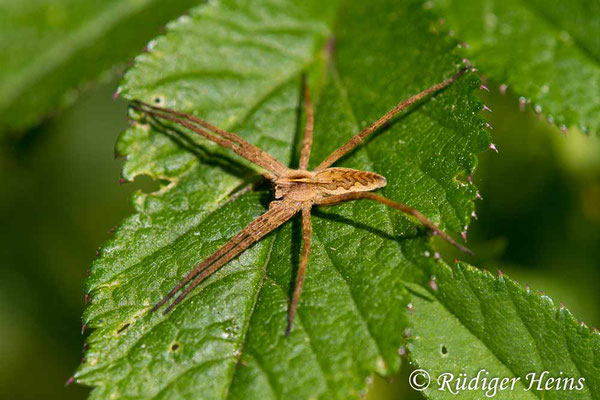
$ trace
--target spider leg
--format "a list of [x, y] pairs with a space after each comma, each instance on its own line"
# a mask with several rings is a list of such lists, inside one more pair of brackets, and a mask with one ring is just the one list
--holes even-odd
[[184, 286], [193, 278], [202, 271], [236, 247], [241, 241], [248, 237], [246, 230], [243, 230], [233, 237], [224, 245], [200, 263], [172, 288], [170, 292], [151, 308], [153, 312], [157, 310], [170, 299]]
[[[192, 115], [170, 109], [156, 107], [135, 99], [131, 104], [132, 108], [154, 117], [169, 120], [187, 128], [215, 143], [223, 147], [230, 149], [247, 160], [263, 168], [276, 176], [283, 174], [289, 169], [269, 154], [253, 144], [247, 142], [237, 135], [233, 133], [223, 130], [207, 122]], [[205, 129], [212, 131], [213, 133], [209, 132]]]
[[256, 239], [250, 236], [243, 240], [229, 252], [215, 262], [207, 268], [198, 272], [198, 274], [192, 282], [180, 295], [176, 297], [170, 305], [164, 310], [163, 314], [167, 314], [178, 304], [185, 299], [189, 293], [207, 278], [232, 259], [248, 248], [251, 245], [257, 241]]
[[399, 113], [414, 103], [430, 94], [438, 91], [450, 85], [472, 67], [464, 67], [458, 71], [455, 75], [401, 102], [376, 121], [362, 130], [343, 145], [328, 156], [315, 170], [317, 172], [326, 169], [357, 146], [370, 135], [391, 120]]
[[304, 104], [306, 115], [306, 122], [299, 164], [299, 169], [306, 170], [308, 166], [313, 140], [314, 116], [310, 94], [306, 79], [304, 77], [303, 84], [303, 90]]
[[137, 107], [139, 110], [144, 109], [167, 113], [180, 117], [195, 123], [227, 139], [239, 144], [250, 144], [236, 134], [219, 128], [214, 125], [191, 114], [167, 108], [159, 107], [137, 100], [132, 101], [132, 106]]
[[286, 200], [274, 202], [276, 204], [263, 214], [255, 219], [240, 232], [234, 236], [220, 248], [199, 264], [191, 271], [161, 300], [153, 307], [152, 311], [155, 311], [172, 298], [189, 282], [194, 279], [190, 285], [165, 309], [164, 314], [168, 313], [192, 291], [197, 286], [205, 279], [217, 270], [267, 234], [275, 229], [291, 218], [295, 214], [300, 210], [302, 204], [295, 202]]
[[338, 204], [344, 202], [361, 199], [368, 199], [376, 201], [388, 206], [399, 210], [414, 217], [446, 241], [461, 251], [473, 256], [472, 251], [457, 242], [423, 215], [423, 214], [414, 208], [398, 202], [389, 199], [371, 192], [352, 192], [343, 194], [331, 196], [318, 201], [317, 201], [316, 205], [326, 206]]
[[303, 203], [302, 208], [303, 244], [300, 263], [296, 279], [293, 295], [288, 312], [288, 319], [286, 331], [286, 336], [289, 336], [299, 302], [305, 276], [305, 273], [308, 262], [310, 251], [312, 231], [311, 218], [311, 210], [312, 204], [308, 203]]

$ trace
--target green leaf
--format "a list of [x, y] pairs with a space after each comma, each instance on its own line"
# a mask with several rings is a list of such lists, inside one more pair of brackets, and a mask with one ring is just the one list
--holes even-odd
[[39, 122], [47, 114], [74, 100], [80, 87], [87, 82], [97, 78], [116, 64], [124, 62], [139, 52], [146, 42], [156, 34], [159, 27], [199, 2], [198, 0], [179, 0], [166, 2], [157, 0], [125, 0], [81, 1], [72, 0], [44, 1], [23, 0], [19, 1], [3, 1], [0, 7], [0, 48], [3, 54], [0, 75], [0, 133], [24, 130]]
[[470, 60], [480, 69], [481, 73], [499, 84], [504, 84], [524, 102], [529, 102], [538, 113], [543, 113], [548, 119], [564, 130], [570, 126], [578, 126], [582, 131], [600, 132], [600, 39], [600, 2], [596, 0], [496, 0], [468, 1], [436, 0], [428, 3], [445, 19], [447, 24], [444, 28], [455, 31], [456, 36], [468, 44], [467, 53]]
[[[437, 399], [457, 398], [448, 390], [440, 390], [439, 374], [449, 373], [456, 377], [462, 372], [469, 379], [475, 377], [482, 368], [481, 378], [517, 378], [513, 389], [498, 390], [494, 398], [521, 399], [600, 399], [600, 335], [575, 319], [564, 306], [557, 307], [549, 297], [528, 288], [523, 288], [505, 276], [496, 277], [460, 262], [452, 268], [440, 261], [432, 270], [438, 290], [424, 290], [422, 286], [413, 285], [413, 310], [410, 319], [412, 329], [408, 347], [412, 360], [429, 373], [433, 384], [424, 392], [428, 398]], [[482, 382], [480, 378], [478, 390], [461, 390], [459, 398], [479, 399], [495, 395], [494, 389], [481, 390]], [[580, 390], [564, 388], [569, 382], [555, 383], [552, 390], [538, 391], [539, 378], [543, 379], [542, 388], [550, 377], [574, 380], [572, 388], [578, 386]], [[577, 381], [581, 378], [585, 379], [581, 386]]]
[[[167, 316], [149, 310], [184, 274], [264, 211], [273, 194], [265, 188], [228, 201], [230, 194], [255, 172], [247, 163], [191, 134], [183, 134], [137, 122], [118, 140], [117, 151], [127, 159], [122, 175], [129, 181], [144, 173], [165, 183], [159, 192], [134, 195], [135, 214], [128, 218], [102, 248], [86, 284], [92, 300], [83, 317], [91, 332], [84, 362], [75, 376], [78, 382], [94, 386], [91, 398], [194, 398], [217, 399], [359, 398], [373, 371], [386, 375], [398, 370], [408, 297], [403, 279], [417, 279], [433, 257], [427, 232], [400, 214], [372, 202], [356, 202], [313, 211], [313, 246], [298, 314], [291, 335], [285, 338], [286, 313], [300, 251], [300, 225], [295, 218], [221, 269]], [[267, 0], [258, 2], [230, 1], [215, 2], [195, 9], [189, 17], [172, 24], [149, 53], [140, 55], [122, 84], [123, 95], [196, 114], [255, 143], [285, 163], [293, 165], [302, 124], [299, 120], [301, 73], [308, 71], [315, 100], [315, 140], [311, 162], [313, 166], [366, 125], [402, 100], [454, 74], [461, 63], [454, 41], [429, 30], [433, 19], [418, 2], [350, 2], [339, 8], [332, 2]], [[476, 190], [465, 178], [475, 169], [475, 153], [487, 148], [490, 140], [477, 114], [482, 104], [471, 95], [481, 82], [470, 73], [448, 89], [419, 104], [338, 164], [375, 171], [389, 178], [383, 195], [415, 206], [443, 228], [460, 232], [469, 222]]]

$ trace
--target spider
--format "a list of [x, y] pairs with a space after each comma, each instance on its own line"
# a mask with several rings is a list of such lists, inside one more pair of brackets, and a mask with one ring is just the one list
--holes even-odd
[[204, 280], [253, 244], [300, 212], [302, 217], [302, 251], [287, 319], [286, 336], [290, 334], [302, 290], [306, 268], [308, 263], [312, 236], [311, 211], [313, 206], [328, 206], [359, 199], [367, 199], [376, 201], [405, 213], [415, 218], [449, 243], [465, 253], [472, 254], [470, 250], [458, 243], [414, 208], [371, 192], [386, 185], [386, 177], [373, 172], [331, 166], [339, 159], [351, 151], [373, 133], [393, 119], [396, 115], [417, 101], [450, 85], [470, 68], [465, 66], [451, 77], [401, 102], [372, 124], [366, 127], [327, 157], [312, 171], [307, 170], [313, 139], [314, 116], [308, 87], [304, 79], [303, 92], [306, 121], [298, 169], [290, 169], [258, 147], [247, 142], [237, 135], [219, 128], [195, 116], [174, 110], [155, 106], [134, 99], [131, 107], [154, 118], [172, 121], [235, 153], [263, 169], [263, 176], [273, 184], [275, 200], [270, 202], [268, 210], [254, 220], [211, 255], [202, 261], [175, 285], [151, 310], [156, 311], [179, 292], [183, 290], [162, 313], [167, 314]]

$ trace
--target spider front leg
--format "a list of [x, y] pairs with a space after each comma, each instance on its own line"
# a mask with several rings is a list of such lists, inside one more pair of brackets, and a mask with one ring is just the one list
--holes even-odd
[[266, 176], [269, 180], [273, 180], [277, 177], [286, 173], [289, 169], [269, 154], [258, 147], [246, 141], [239, 136], [231, 132], [226, 131], [190, 114], [166, 108], [157, 107], [137, 100], [135, 100], [129, 105], [134, 109], [154, 118], [162, 119], [174, 122], [225, 148], [232, 150], [235, 153], [256, 165], [264, 169]]
[[303, 239], [303, 244], [301, 257], [296, 279], [293, 295], [288, 312], [288, 321], [286, 331], [286, 336], [289, 336], [296, 312], [302, 290], [303, 285], [310, 252], [311, 240], [312, 235], [311, 212], [312, 204], [307, 202], [302, 205], [302, 217]]
[[327, 197], [316, 202], [316, 205], [325, 206], [333, 205], [349, 201], [361, 199], [368, 199], [376, 201], [385, 205], [399, 210], [414, 217], [446, 241], [461, 251], [473, 256], [472, 251], [457, 242], [423, 215], [423, 214], [414, 208], [398, 202], [389, 199], [371, 192], [353, 192]]
[[472, 67], [463, 67], [451, 77], [399, 103], [376, 121], [363, 129], [359, 133], [354, 136], [347, 142], [332, 153], [315, 169], [316, 172], [321, 171], [329, 167], [342, 157], [347, 154], [360, 144], [370, 135], [375, 132], [380, 128], [388, 123], [397, 115], [408, 107], [429, 95], [437, 92], [447, 87], [457, 80]]

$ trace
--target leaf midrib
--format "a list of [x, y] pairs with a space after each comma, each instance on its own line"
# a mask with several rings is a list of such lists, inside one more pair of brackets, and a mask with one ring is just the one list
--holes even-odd
[[[269, 252], [264, 265], [262, 282], [253, 302], [251, 311], [248, 318], [248, 324], [244, 333], [244, 340], [247, 336], [251, 322], [260, 296], [260, 292], [262, 289], [266, 280], [271, 281], [287, 298], [286, 291], [275, 280], [268, 276], [266, 269], [271, 258], [275, 242], [283, 226], [282, 224], [273, 234], [273, 238]], [[311, 351], [318, 366], [321, 377], [329, 393], [334, 393], [331, 388], [330, 384], [317, 352], [313, 346], [309, 331], [306, 329], [306, 325], [302, 323], [303, 317], [299, 309], [296, 317], [303, 329], [302, 330], [306, 333], [308, 346]], [[276, 389], [275, 385], [273, 385], [270, 379], [270, 375], [268, 371], [261, 367], [264, 374], [268, 377], [269, 385], [275, 394], [280, 398], [280, 393]], [[226, 398], [229, 398], [229, 393], [235, 377], [235, 369], [227, 388], [227, 393]], [[256, 360], [256, 356], [251, 356]], [[242, 344], [242, 352], [244, 347]], [[245, 340], [242, 341], [245, 345]]]
[[[378, 341], [373, 334], [372, 329], [367, 319], [364, 314], [364, 312], [359, 306], [354, 294], [351, 286], [346, 277], [342, 274], [341, 270], [334, 261], [330, 253], [330, 248], [327, 246], [323, 246], [325, 250], [324, 252], [340, 278], [344, 283], [347, 288], [349, 296], [353, 304], [360, 321], [364, 326], [371, 340], [374, 344], [380, 357], [385, 360], [384, 354]], [[325, 243], [318, 232], [318, 230], [315, 230], [315, 235], [319, 237], [319, 241], [324, 244]]]

